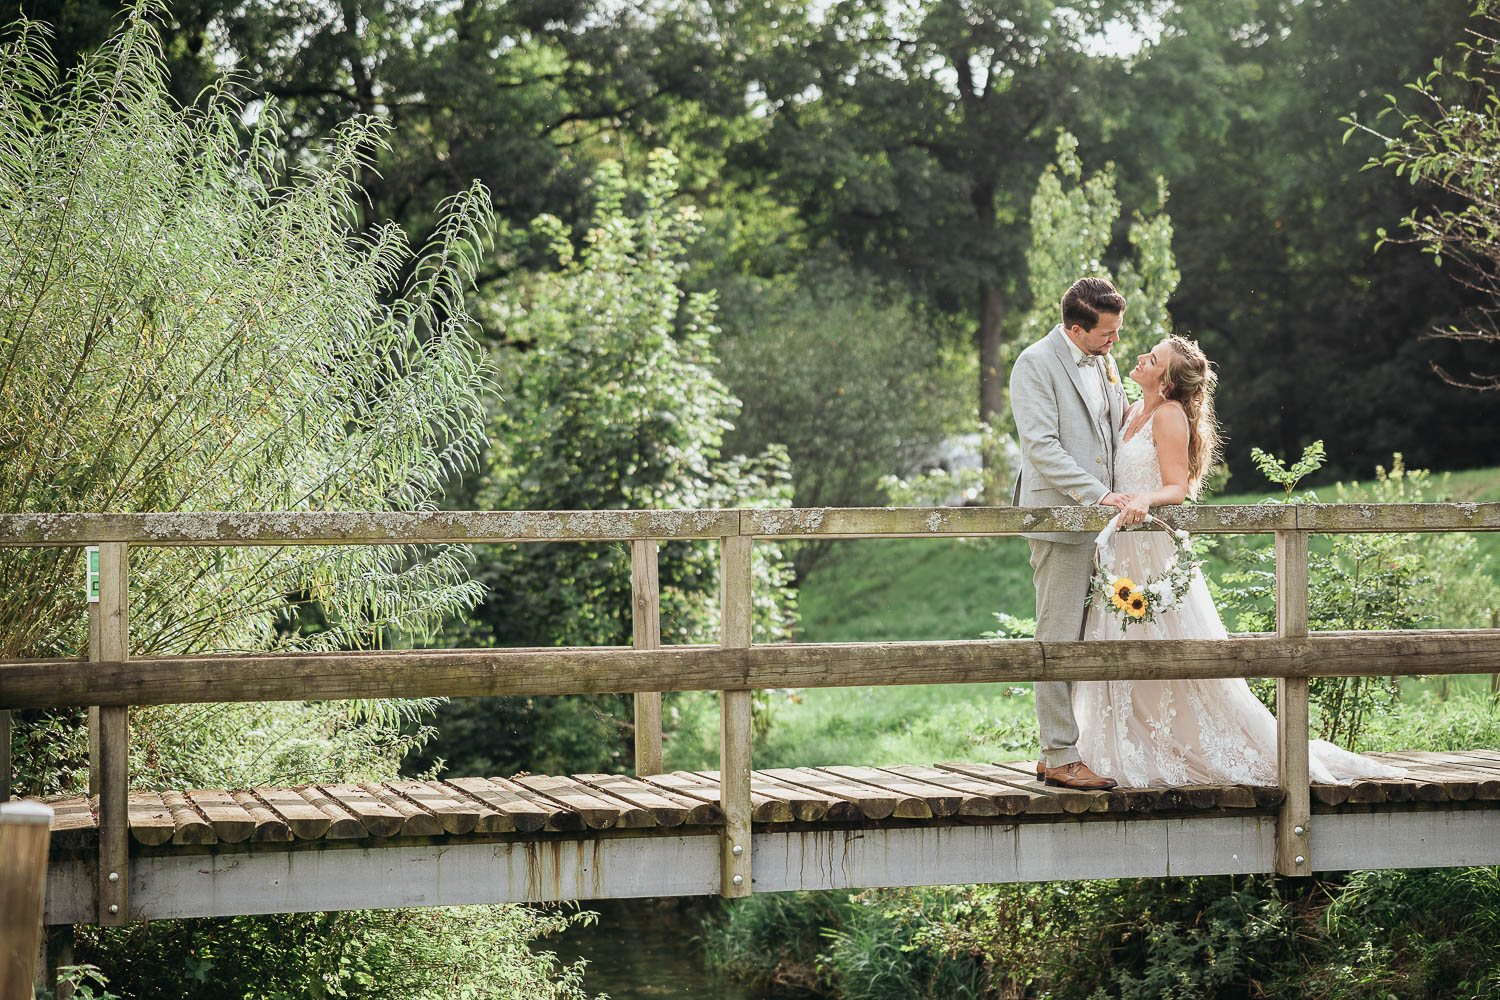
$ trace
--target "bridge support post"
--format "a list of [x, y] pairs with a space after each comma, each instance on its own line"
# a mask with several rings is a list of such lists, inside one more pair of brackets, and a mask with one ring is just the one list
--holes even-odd
[[0, 709], [0, 784], [0, 802], [9, 801], [14, 780], [12, 761], [12, 719], [10, 710]]
[[[1278, 784], [1287, 792], [1277, 818], [1275, 867], [1278, 874], [1290, 876], [1309, 876], [1312, 872], [1310, 845], [1309, 710], [1309, 678], [1289, 677], [1277, 679], [1277, 704]], [[1300, 530], [1277, 530], [1276, 535], [1277, 578], [1277, 635], [1284, 639], [1306, 639], [1308, 635], [1308, 533]]]
[[[721, 895], [725, 897], [745, 897], [751, 894], [751, 743], [752, 731], [750, 690], [725, 690], [721, 693], [720, 800], [725, 822], [721, 843]], [[731, 536], [720, 538], [721, 647], [726, 648], [748, 648], [751, 644], [751, 537]]]
[[43, 933], [42, 926], [52, 807], [36, 802], [16, 802], [0, 806], [0, 997], [30, 997]]
[[[633, 649], [660, 649], [660, 600], [658, 566], [658, 542], [653, 539], [633, 539], [632, 544], [632, 615]], [[662, 692], [635, 692], [634, 699], [635, 770], [637, 776], [662, 773]]]
[[[102, 926], [122, 926], [128, 921], [129, 850], [128, 835], [128, 707], [111, 706], [98, 709], [98, 813], [99, 817], [98, 916]], [[128, 545], [121, 542], [100, 544], [100, 586], [96, 629], [91, 629], [90, 659], [94, 661], [126, 661], [129, 649]]]

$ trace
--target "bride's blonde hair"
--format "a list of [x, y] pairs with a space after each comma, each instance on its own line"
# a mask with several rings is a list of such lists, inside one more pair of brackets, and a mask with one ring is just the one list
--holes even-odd
[[1189, 497], [1196, 500], [1200, 493], [1203, 480], [1219, 458], [1220, 436], [1213, 403], [1213, 393], [1217, 383], [1217, 376], [1201, 348], [1194, 342], [1173, 334], [1164, 341], [1170, 348], [1170, 357], [1162, 378], [1163, 397], [1182, 404], [1188, 419], [1189, 436], [1188, 445], [1189, 479], [1187, 486]]

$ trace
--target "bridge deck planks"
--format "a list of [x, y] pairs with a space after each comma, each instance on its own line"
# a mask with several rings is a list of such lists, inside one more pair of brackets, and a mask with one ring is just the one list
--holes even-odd
[[235, 790], [231, 792], [233, 798], [251, 817], [256, 826], [251, 839], [256, 842], [268, 842], [279, 843], [290, 842], [294, 839], [294, 835], [288, 823], [251, 792], [242, 790]]
[[399, 835], [412, 837], [435, 836], [445, 832], [443, 821], [438, 815], [421, 808], [408, 801], [397, 791], [375, 782], [360, 783], [359, 787], [386, 808], [400, 815], [402, 821], [398, 830]]
[[[679, 772], [638, 777], [599, 774], [326, 784], [246, 790], [137, 791], [130, 793], [128, 815], [132, 841], [143, 847], [361, 839], [459, 837], [474, 835], [722, 825], [717, 771]], [[1200, 785], [1086, 792], [1048, 786], [1036, 780], [1033, 761], [989, 763], [955, 762], [932, 765], [838, 766], [764, 769], [752, 772], [752, 818], [758, 824], [820, 823], [839, 824], [953, 817], [1020, 817], [1045, 822], [1106, 813], [1114, 816], [1233, 812], [1274, 807], [1285, 794], [1275, 787]], [[1376, 804], [1482, 803], [1500, 800], [1500, 750], [1436, 752], [1410, 751], [1368, 754], [1373, 759], [1408, 768], [1403, 779], [1364, 779], [1345, 785], [1313, 784], [1311, 792], [1320, 812]], [[84, 850], [97, 841], [97, 808], [86, 797], [53, 798], [53, 846], [57, 851]]]
[[323, 835], [324, 839], [353, 839], [366, 836], [366, 830], [360, 819], [348, 810], [324, 790], [315, 785], [309, 785], [295, 788], [299, 795], [329, 819], [329, 825]]
[[286, 825], [295, 838], [301, 840], [311, 840], [322, 839], [332, 824], [332, 817], [310, 803], [294, 789], [256, 787], [252, 793]]
[[154, 846], [170, 842], [175, 831], [175, 823], [160, 794], [154, 791], [137, 791], [129, 794], [127, 802], [127, 814], [132, 836], [139, 843]]
[[674, 827], [690, 822], [697, 826], [706, 823], [714, 813], [705, 808], [706, 804], [667, 792], [625, 775], [591, 773], [573, 776], [592, 788], [622, 800], [632, 806], [648, 810], [657, 826]]
[[805, 822], [834, 821], [857, 821], [863, 817], [855, 803], [782, 780], [765, 771], [752, 771], [752, 793], [785, 802], [791, 809], [796, 820]]
[[237, 843], [249, 839], [256, 830], [256, 821], [234, 798], [230, 790], [194, 789], [184, 793], [186, 798], [212, 826], [217, 840], [226, 843]]
[[1442, 784], [1451, 799], [1460, 801], [1469, 799], [1490, 800], [1500, 799], [1500, 771], [1490, 772], [1481, 767], [1466, 767], [1463, 760], [1452, 755], [1438, 752], [1405, 751], [1393, 753], [1378, 753], [1369, 755], [1402, 766]]
[[473, 832], [478, 827], [484, 807], [472, 800], [466, 800], [435, 782], [401, 781], [385, 782], [386, 787], [412, 804], [431, 814], [437, 821], [444, 833], [461, 835]]
[[180, 845], [193, 845], [214, 844], [218, 842], [217, 836], [208, 820], [198, 813], [184, 793], [177, 791], [164, 791], [160, 795], [174, 821], [175, 829], [171, 842]]
[[900, 777], [915, 779], [954, 792], [959, 798], [958, 815], [982, 817], [996, 816], [1001, 814], [1014, 815], [1024, 808], [1024, 797], [1012, 795], [1012, 790], [1007, 786], [994, 785], [927, 765], [890, 765], [879, 769]]
[[[462, 777], [448, 780], [447, 784], [471, 796], [491, 809], [499, 818], [489, 819], [490, 832], [503, 832], [511, 830], [522, 832], [534, 832], [546, 828], [557, 829], [561, 823], [573, 829], [582, 829], [582, 819], [574, 813], [551, 802], [540, 803], [529, 797], [524, 789], [498, 778], [493, 780], [477, 777]], [[482, 821], [480, 829], [487, 825]]]
[[[787, 798], [757, 790], [758, 783], [752, 771], [751, 805], [751, 814], [752, 822], [772, 823], [783, 823], [790, 822], [795, 818], [794, 808], [791, 801]], [[719, 771], [703, 771], [694, 773], [688, 772], [676, 772], [680, 775], [689, 775], [708, 786], [708, 791], [699, 793], [712, 795], [715, 802], [719, 801]]]

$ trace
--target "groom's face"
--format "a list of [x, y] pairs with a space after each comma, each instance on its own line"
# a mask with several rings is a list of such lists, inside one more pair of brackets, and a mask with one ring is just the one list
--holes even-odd
[[1069, 332], [1074, 341], [1085, 354], [1105, 356], [1118, 341], [1124, 313], [1100, 312], [1098, 321], [1092, 330], [1086, 330], [1080, 325], [1075, 324]]

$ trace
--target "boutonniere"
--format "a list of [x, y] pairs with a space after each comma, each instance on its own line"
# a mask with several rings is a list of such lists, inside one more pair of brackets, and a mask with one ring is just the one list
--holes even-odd
[[1109, 381], [1113, 384], [1118, 385], [1120, 380], [1117, 371], [1116, 367], [1112, 359], [1111, 359], [1107, 367], [1107, 376]]

